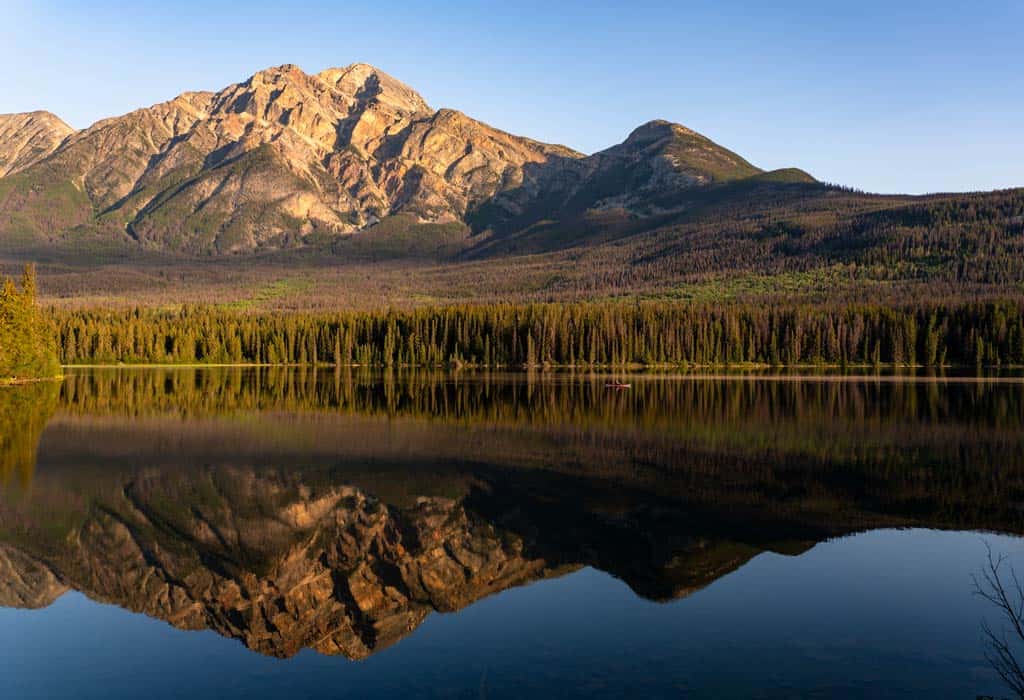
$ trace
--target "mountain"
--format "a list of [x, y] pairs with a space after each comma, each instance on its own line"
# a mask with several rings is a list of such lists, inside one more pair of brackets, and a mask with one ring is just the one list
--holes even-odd
[[136, 241], [146, 248], [202, 253], [230, 253], [296, 246], [312, 240], [361, 232], [394, 216], [402, 224], [453, 225], [460, 231], [508, 230], [585, 211], [618, 210], [641, 216], [672, 210], [679, 192], [712, 184], [759, 176], [761, 171], [737, 155], [683, 126], [658, 120], [641, 126], [619, 145], [588, 157], [567, 148], [505, 133], [452, 109], [433, 110], [417, 92], [371, 65], [355, 64], [310, 75], [290, 64], [268, 69], [217, 92], [187, 92], [169, 101], [100, 122], [76, 133], [51, 115], [14, 115], [0, 118], [0, 155], [9, 153], [0, 186], [0, 243], [69, 241], [93, 234], [112, 240]]
[[15, 173], [31, 166], [53, 153], [74, 130], [52, 113], [41, 111], [36, 112], [0, 115], [0, 177]]
[[[874, 194], [822, 183], [797, 167], [766, 171], [685, 126], [658, 119], [639, 126], [619, 144], [589, 155], [504, 132], [451, 109], [435, 109], [413, 89], [371, 65], [355, 64], [310, 75], [290, 64], [267, 69], [216, 92], [186, 92], [168, 101], [99, 122], [77, 133], [48, 113], [0, 117], [0, 266], [36, 260], [47, 300], [84, 299], [99, 305], [229, 301], [248, 306], [300, 309], [480, 301], [563, 301], [633, 295], [709, 300], [889, 301], [1018, 298], [1024, 286], [1024, 190], [915, 196]], [[236, 265], [234, 256], [259, 254], [252, 264]]]

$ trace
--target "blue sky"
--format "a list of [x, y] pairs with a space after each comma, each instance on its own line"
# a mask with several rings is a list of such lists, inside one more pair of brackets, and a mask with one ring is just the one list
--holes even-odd
[[185, 90], [222, 88], [268, 66], [294, 62], [310, 72], [354, 62], [371, 62], [417, 89], [435, 107], [454, 107], [502, 129], [592, 152], [620, 141], [639, 124], [657, 117], [682, 122], [766, 168], [800, 166], [821, 179], [880, 192], [975, 190], [1024, 185], [1024, 2], [873, 2], [630, 2], [407, 3], [396, 0], [375, 3], [281, 2], [68, 2], [1, 0], [0, 59], [5, 67], [0, 112], [49, 109], [76, 127], [169, 98]]

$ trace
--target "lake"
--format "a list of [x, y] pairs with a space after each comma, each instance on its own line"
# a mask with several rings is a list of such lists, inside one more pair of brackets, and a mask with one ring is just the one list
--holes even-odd
[[1006, 557], [999, 571], [1024, 570], [1024, 387], [1019, 377], [733, 375], [631, 374], [628, 389], [608, 387], [608, 375], [564, 372], [514, 373], [265, 368], [71, 369], [65, 381], [0, 389], [0, 654], [5, 660], [3, 698], [446, 697], [929, 698], [1013, 695], [989, 663], [983, 620], [999, 633], [1006, 626], [997, 609], [974, 591], [990, 555]]

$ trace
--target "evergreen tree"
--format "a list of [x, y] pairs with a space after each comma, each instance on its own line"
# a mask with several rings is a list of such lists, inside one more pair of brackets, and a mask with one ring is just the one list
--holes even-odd
[[51, 322], [37, 307], [37, 286], [34, 266], [26, 265], [19, 290], [13, 279], [5, 279], [0, 288], [0, 379], [26, 379], [59, 376], [58, 346]]

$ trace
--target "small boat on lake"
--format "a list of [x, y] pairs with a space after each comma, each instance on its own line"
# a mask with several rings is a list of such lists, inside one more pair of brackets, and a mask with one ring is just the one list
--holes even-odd
[[617, 381], [612, 381], [606, 382], [605, 386], [606, 388], [623, 389], [629, 389], [631, 386], [631, 384], [622, 382], [615, 380]]

